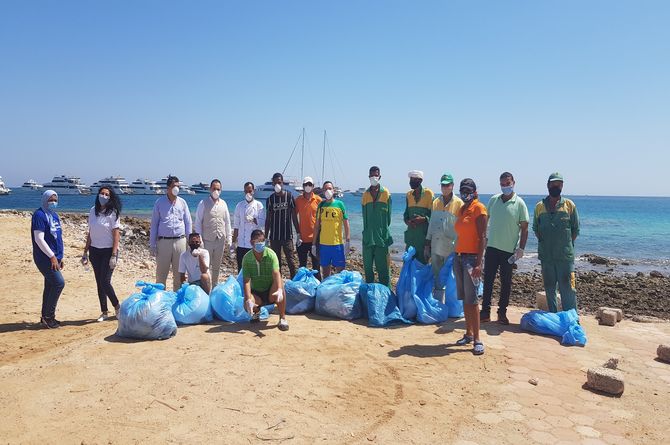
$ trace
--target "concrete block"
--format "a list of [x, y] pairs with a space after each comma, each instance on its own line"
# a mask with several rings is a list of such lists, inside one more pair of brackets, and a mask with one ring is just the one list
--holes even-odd
[[592, 389], [614, 395], [621, 395], [624, 391], [624, 382], [623, 375], [620, 371], [603, 367], [597, 367], [591, 368], [587, 371], [587, 386]]
[[[540, 291], [536, 293], [536, 307], [541, 310], [548, 311], [548, 307], [546, 295], [545, 291]], [[561, 297], [560, 293], [557, 292], [557, 303], [558, 311], [562, 311]]]
[[670, 345], [665, 344], [667, 345], [659, 345], [657, 349], [657, 355], [659, 359], [665, 362], [670, 363]]
[[623, 311], [624, 310], [620, 309], [605, 307], [600, 307], [597, 312], [596, 318], [600, 318], [602, 314], [603, 311], [608, 310], [615, 311], [617, 314], [617, 322], [620, 322], [623, 318]]
[[601, 314], [599, 320], [599, 324], [609, 326], [615, 326], [617, 322], [617, 312], [606, 309]]

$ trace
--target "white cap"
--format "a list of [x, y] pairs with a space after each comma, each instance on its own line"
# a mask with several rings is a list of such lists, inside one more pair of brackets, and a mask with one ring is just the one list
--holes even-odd
[[423, 172], [418, 170], [411, 170], [410, 172], [409, 170], [408, 177], [410, 178], [414, 178], [423, 179]]
[[302, 184], [304, 184], [309, 183], [314, 184], [314, 182], [312, 178], [308, 176], [307, 176], [303, 179]]

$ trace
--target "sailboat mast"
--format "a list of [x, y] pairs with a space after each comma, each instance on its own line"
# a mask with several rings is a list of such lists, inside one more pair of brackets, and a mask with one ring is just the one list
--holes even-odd
[[322, 163], [321, 181], [322, 185], [325, 180], [325, 160], [326, 140], [326, 130], [324, 129], [323, 145], [322, 162]]
[[299, 181], [300, 180], [301, 182], [303, 177], [304, 179], [304, 159], [305, 133], [305, 129], [303, 126], [302, 131], [302, 141], [301, 160], [301, 173]]

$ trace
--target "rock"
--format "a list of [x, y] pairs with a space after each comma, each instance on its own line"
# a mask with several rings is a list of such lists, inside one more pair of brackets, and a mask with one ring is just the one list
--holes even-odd
[[539, 384], [539, 380], [536, 378], [532, 378], [528, 380], [528, 384], [529, 383], [532, 385], [537, 386]]
[[657, 278], [662, 278], [666, 277], [660, 272], [656, 270], [653, 270], [649, 273], [650, 277]]
[[649, 316], [645, 315], [636, 315], [631, 319], [635, 322], [644, 323], [658, 323], [663, 322], [663, 320], [656, 317]]
[[[548, 307], [546, 295], [545, 291], [538, 291], [536, 294], [536, 307], [541, 310], [548, 311]], [[556, 296], [558, 309], [560, 312], [562, 309], [561, 298], [560, 293], [557, 292]]]
[[610, 260], [604, 257], [599, 256], [594, 254], [586, 254], [588, 255], [584, 255], [584, 257], [589, 263], [599, 265], [606, 265], [610, 264]]
[[642, 272], [637, 272], [636, 275], [638, 277], [643, 277], [644, 275], [644, 273]]
[[623, 318], [623, 311], [622, 309], [618, 309], [606, 307], [600, 307], [597, 312], [596, 318], [600, 319], [602, 314], [605, 310], [608, 310], [616, 312], [617, 316], [617, 320], [615, 321], [620, 322]]
[[670, 363], [670, 345], [663, 345], [663, 344], [658, 346], [657, 351], [657, 355], [659, 359], [665, 362]]
[[606, 309], [601, 312], [599, 319], [599, 324], [609, 326], [615, 326], [617, 322], [617, 312], [616, 312], [612, 310]]
[[587, 371], [587, 386], [592, 389], [614, 395], [621, 395], [624, 391], [624, 382], [623, 375], [620, 371], [603, 367], [597, 367], [591, 368]]
[[617, 357], [610, 357], [607, 362], [603, 364], [603, 367], [606, 368], [615, 370], [618, 368], [619, 358]]

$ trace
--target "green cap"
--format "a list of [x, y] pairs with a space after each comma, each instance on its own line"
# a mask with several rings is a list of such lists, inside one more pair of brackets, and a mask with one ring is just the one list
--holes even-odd
[[549, 177], [548, 182], [556, 181], [560, 181], [563, 182], [563, 177], [560, 173], [556, 172], [553, 172]]
[[454, 182], [453, 177], [450, 173], [444, 173], [441, 178], [441, 184], [444, 185], [448, 185], [453, 183]]

